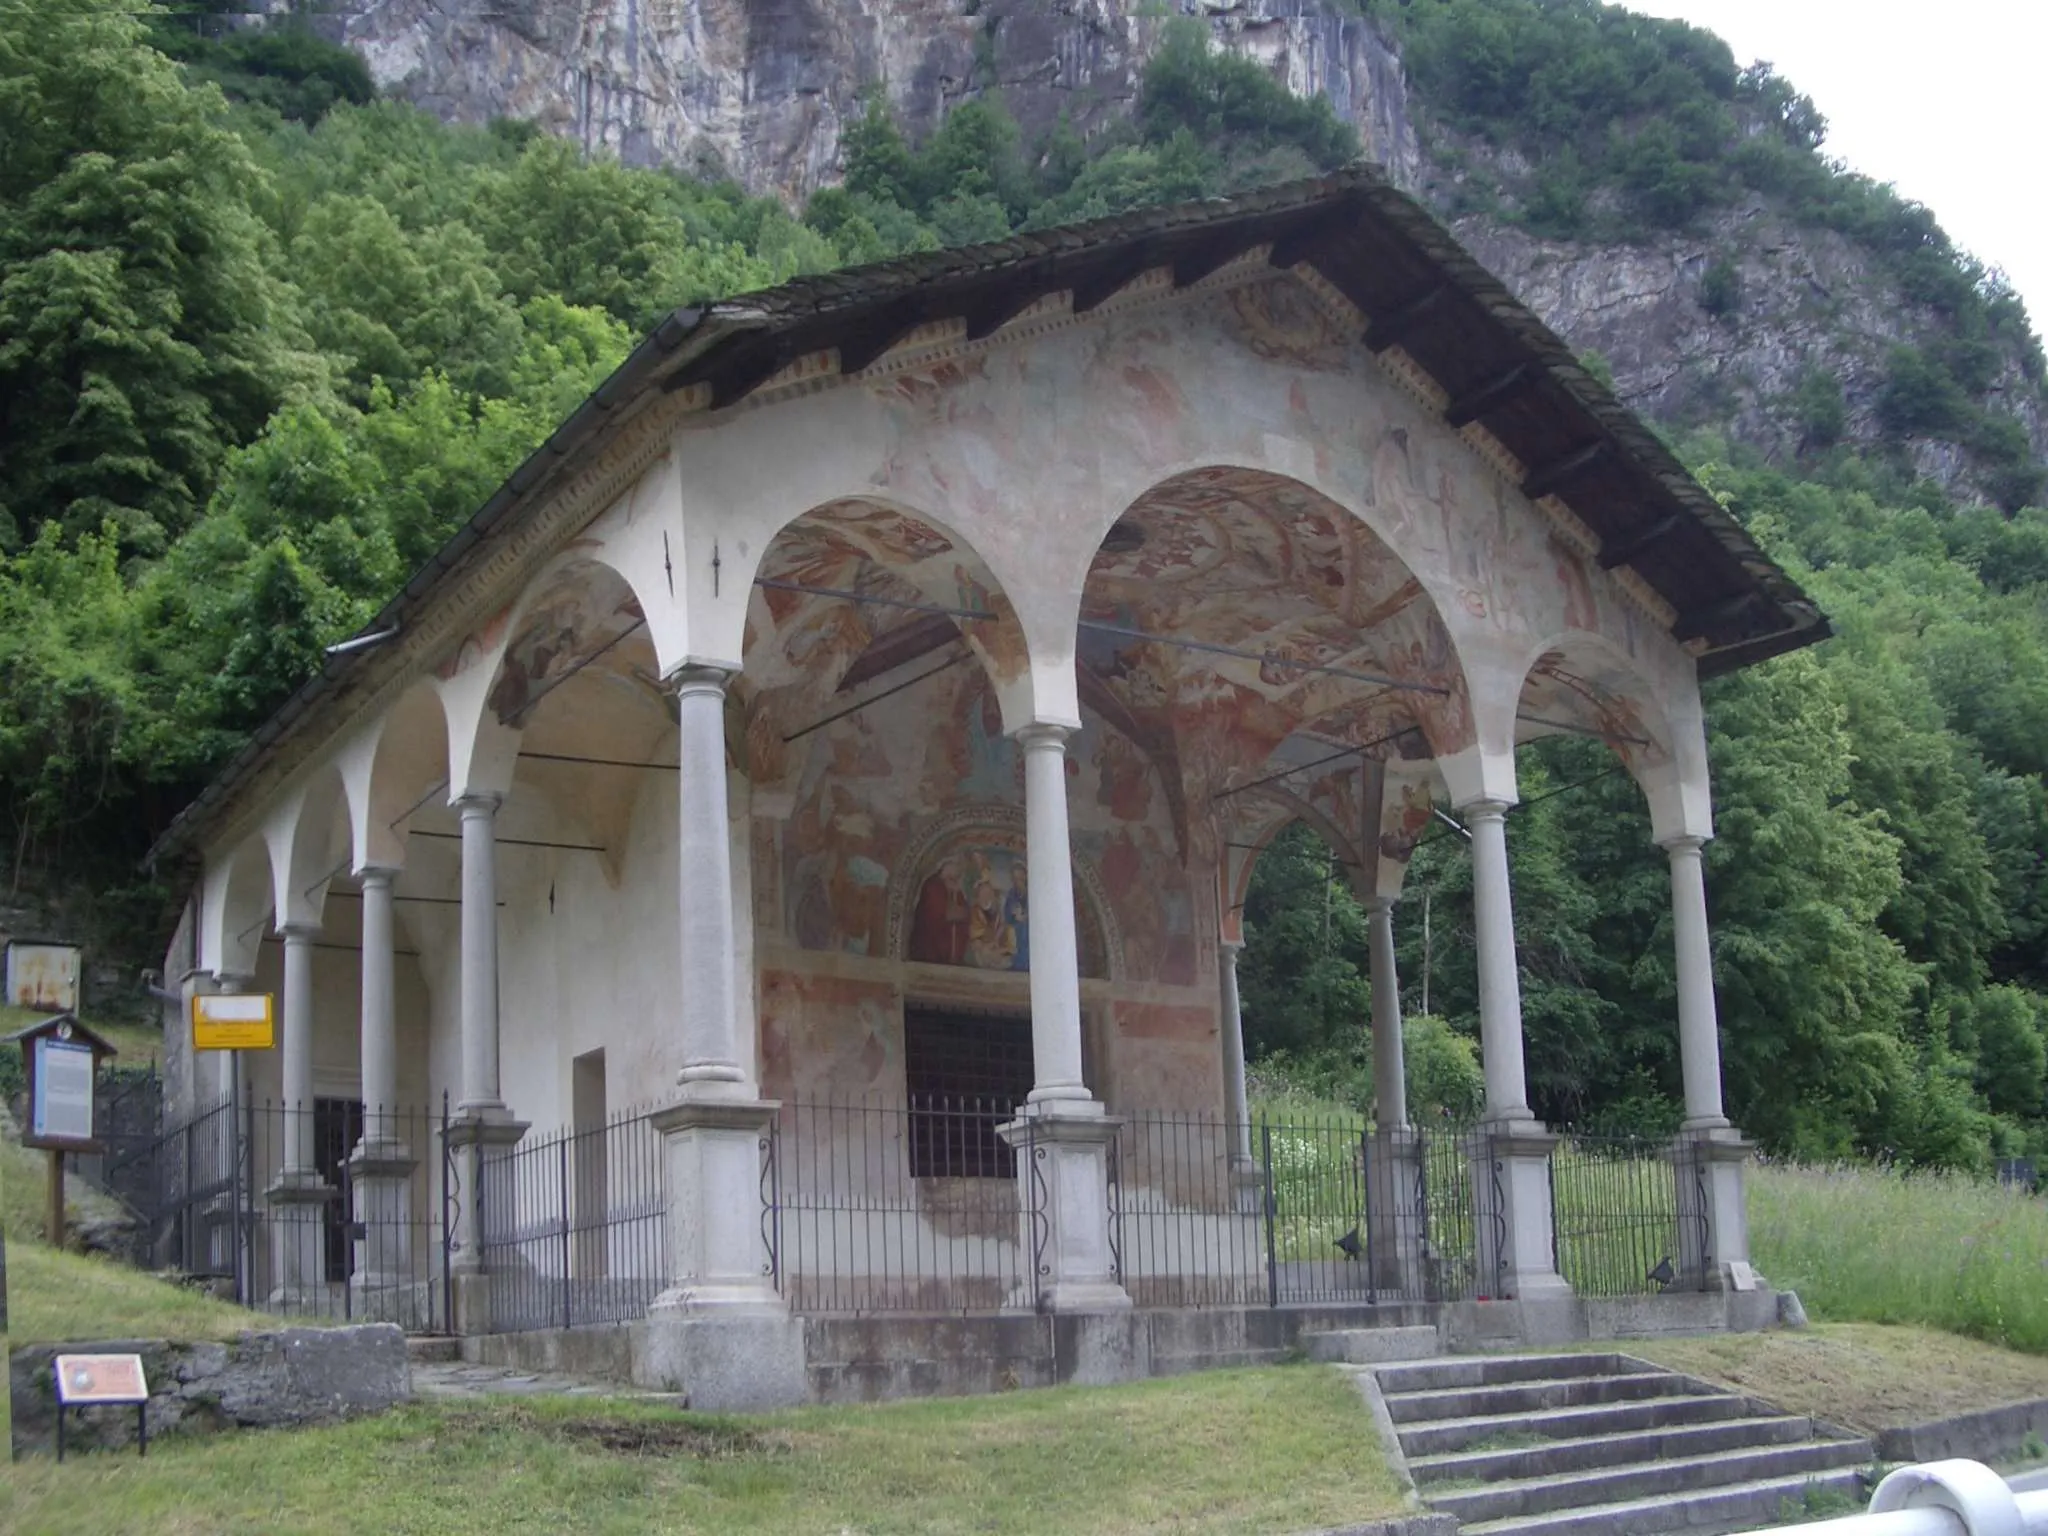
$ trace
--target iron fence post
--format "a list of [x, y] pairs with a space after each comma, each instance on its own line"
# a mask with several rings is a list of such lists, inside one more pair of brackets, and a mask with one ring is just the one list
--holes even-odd
[[1369, 1126], [1360, 1132], [1360, 1157], [1365, 1258], [1368, 1276], [1368, 1305], [1377, 1305], [1377, 1271], [1375, 1253], [1372, 1191], [1373, 1177], [1372, 1147], [1373, 1133]]
[[1261, 1123], [1263, 1182], [1263, 1212], [1264, 1216], [1269, 1307], [1277, 1308], [1279, 1301], [1276, 1234], [1277, 1211], [1273, 1170], [1271, 1128], [1270, 1123]]
[[452, 1291], [451, 1149], [449, 1144], [450, 1116], [448, 1091], [444, 1089], [440, 1123], [442, 1172], [441, 1195], [441, 1251], [443, 1328], [451, 1335], [456, 1332], [452, 1301]]
[[571, 1204], [569, 1182], [569, 1152], [572, 1135], [563, 1135], [558, 1142], [558, 1170], [561, 1204], [562, 1314], [565, 1331], [572, 1326], [572, 1308], [570, 1275], [571, 1253]]

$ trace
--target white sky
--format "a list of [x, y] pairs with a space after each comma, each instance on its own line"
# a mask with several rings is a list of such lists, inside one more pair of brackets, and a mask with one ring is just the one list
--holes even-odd
[[1685, 20], [1721, 35], [1743, 66], [1761, 57], [1814, 101], [1830, 125], [1824, 152], [1931, 208], [1954, 241], [1986, 264], [2002, 269], [2023, 296], [2036, 334], [2048, 333], [2048, 76], [2048, 0], [1652, 0], [1622, 0], [1631, 10]]

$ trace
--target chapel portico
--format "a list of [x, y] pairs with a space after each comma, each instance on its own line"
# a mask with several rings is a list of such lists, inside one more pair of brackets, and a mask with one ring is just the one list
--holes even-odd
[[[645, 1380], [701, 1378], [743, 1338], [784, 1392], [804, 1367], [791, 1311], [1078, 1312], [1285, 1298], [1282, 1254], [1271, 1153], [1253, 1145], [1235, 975], [1244, 894], [1260, 850], [1296, 820], [1324, 836], [1370, 912], [1376, 1108], [1346, 1194], [1371, 1256], [1344, 1285], [1422, 1301], [1445, 1234], [1405, 1099], [1393, 926], [1409, 855], [1442, 813], [1470, 836], [1485, 1097], [1457, 1220], [1473, 1249], [1465, 1296], [1569, 1306], [1551, 1215], [1552, 1135], [1528, 1106], [1508, 854], [1517, 744], [1561, 731], [1604, 740], [1642, 788], [1671, 873], [1687, 1127], [1673, 1218], [1693, 1283], [1714, 1290], [1744, 1261], [1739, 1140], [1722, 1115], [1701, 847], [1712, 833], [1699, 677], [1825, 633], [1808, 602], [1549, 335], [1406, 200], [1366, 173], [816, 280], [672, 318], [200, 801], [174, 835], [202, 853], [194, 985], [277, 990], [284, 1046], [249, 1070], [285, 1106], [269, 1201], [277, 1293], [320, 1289], [319, 1214], [334, 1205], [308, 1104], [355, 1101], [353, 1294], [403, 1292], [434, 1266], [410, 1214], [441, 1207], [455, 1325], [505, 1329], [508, 1272], [589, 1296], [635, 1296]], [[632, 1135], [660, 1149], [643, 1246], [622, 1246], [618, 1118], [633, 1105]], [[449, 1096], [441, 1132], [398, 1113]]]

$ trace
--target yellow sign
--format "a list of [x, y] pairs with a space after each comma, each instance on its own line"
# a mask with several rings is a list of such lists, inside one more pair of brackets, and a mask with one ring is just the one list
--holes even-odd
[[272, 998], [270, 994], [214, 995], [195, 995], [192, 1000], [193, 1045], [196, 1050], [270, 1050], [276, 1045]]

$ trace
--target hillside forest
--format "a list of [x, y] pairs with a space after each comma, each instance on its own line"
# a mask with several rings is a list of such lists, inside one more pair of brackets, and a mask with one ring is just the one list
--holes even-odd
[[[1211, 52], [1199, 27], [1170, 32], [1126, 121], [1086, 142], [1066, 127], [1026, 144], [992, 89], [959, 105], [923, 143], [910, 143], [878, 98], [846, 140], [843, 180], [796, 211], [723, 185], [594, 158], [517, 122], [458, 129], [377, 95], [359, 60], [292, 23], [226, 30], [195, 0], [151, 10], [120, 0], [0, 0], [0, 901], [28, 903], [138, 968], [160, 955], [185, 872], [141, 866], [153, 838], [245, 736], [377, 608], [667, 309], [843, 265], [1336, 167], [1359, 149], [1325, 102], [1296, 100], [1258, 66]], [[1525, 184], [1461, 181], [1463, 205], [1567, 239], [1624, 242], [1704, 216], [1738, 194], [1767, 196], [1852, 239], [1943, 328], [1892, 358], [1881, 442], [1844, 438], [1839, 389], [1815, 375], [1783, 407], [1809, 426], [1797, 458], [1768, 463], [1699, 422], [1668, 430], [1700, 477], [1829, 611], [1837, 639], [1712, 684], [1708, 700], [1718, 824], [1709, 870], [1729, 1112], [1773, 1151], [1985, 1170], [1995, 1157], [2048, 1152], [2048, 535], [2040, 466], [1989, 385], [2010, 364], [2039, 390], [2042, 355], [2018, 299], [1916, 206], [1828, 161], [1821, 113], [1768, 69], [1741, 71], [1712, 35], [1581, 0], [1417, 0], [1370, 7], [1400, 41], [1437, 144], [1516, 147]], [[1597, 743], [1557, 739], [1527, 749], [1511, 835], [1533, 1101], [1551, 1122], [1650, 1132], [1675, 1126], [1679, 1091], [1666, 873], [1636, 787]], [[1250, 1045], [1263, 1070], [1309, 1091], [1362, 1101], [1370, 1093], [1364, 915], [1323, 847], [1298, 828], [1263, 859], [1249, 908], [1244, 990]], [[1476, 1008], [1464, 843], [1446, 826], [1418, 852], [1398, 921], [1419, 1101], [1446, 1113], [1468, 1108]], [[1908, 438], [1955, 442], [1986, 467], [1982, 502], [1913, 478]]]

